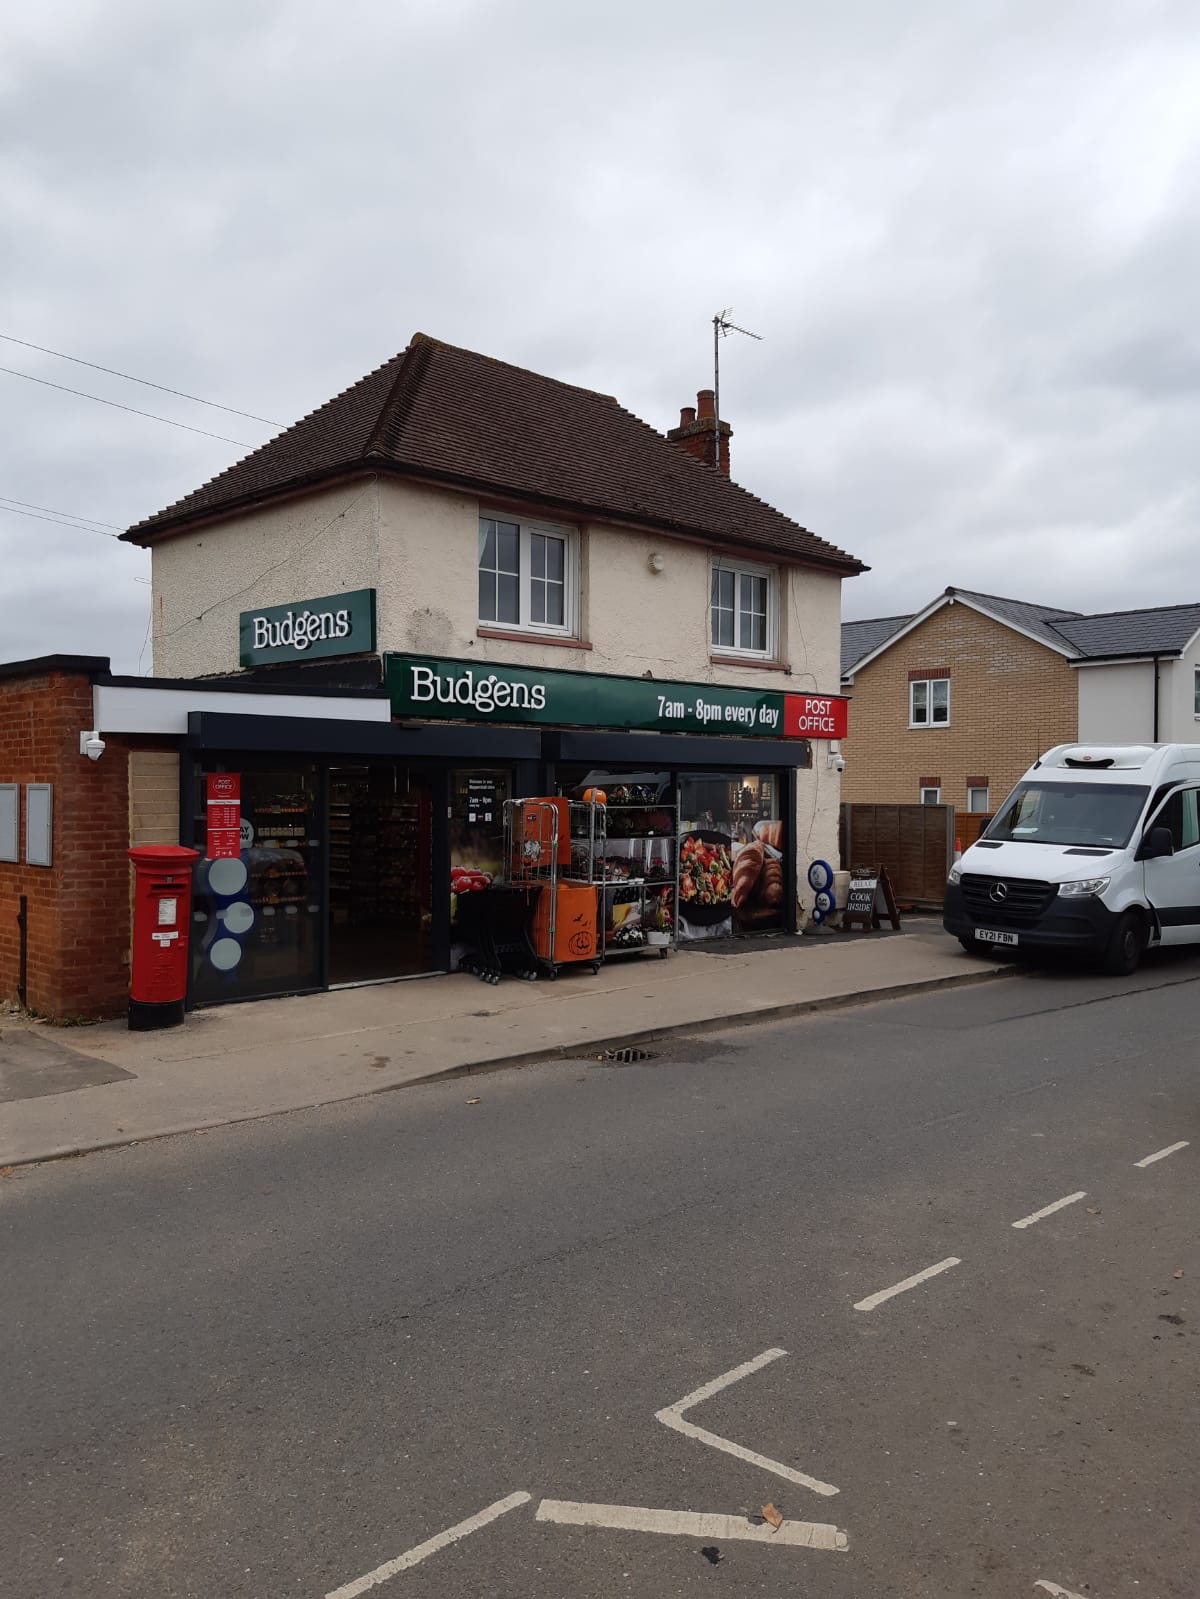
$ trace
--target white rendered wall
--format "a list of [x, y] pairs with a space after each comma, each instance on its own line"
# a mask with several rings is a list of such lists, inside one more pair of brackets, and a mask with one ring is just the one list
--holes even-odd
[[153, 668], [156, 677], [191, 677], [239, 671], [239, 618], [241, 611], [378, 585], [378, 483], [369, 478], [309, 494], [163, 540], [152, 548]]
[[[710, 548], [682, 540], [595, 524], [559, 524], [579, 531], [581, 577], [580, 635], [591, 649], [567, 648], [525, 637], [518, 641], [480, 637], [477, 616], [478, 523], [481, 512], [505, 512], [472, 495], [388, 480], [367, 479], [314, 493], [162, 541], [153, 549], [154, 669], [158, 676], [187, 677], [238, 670], [238, 616], [244, 611], [368, 586], [377, 589], [378, 649], [493, 663], [679, 680], [778, 692], [839, 693], [840, 578], [799, 568], [779, 568], [779, 657], [789, 671], [712, 663], [709, 646]], [[836, 866], [840, 778], [828, 765], [826, 743], [814, 744], [814, 769], [798, 772], [797, 834], [802, 904], [812, 904], [804, 875], [809, 860], [822, 857]], [[652, 554], [663, 557], [661, 574], [649, 569]]]
[[1079, 704], [1078, 741], [1085, 743], [1147, 742], [1151, 739], [1153, 726], [1153, 672], [1149, 663], [1137, 662], [1105, 666], [1093, 665], [1077, 667]]

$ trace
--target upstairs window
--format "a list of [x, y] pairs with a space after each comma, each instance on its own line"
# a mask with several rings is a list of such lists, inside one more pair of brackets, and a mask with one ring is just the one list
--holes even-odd
[[480, 625], [561, 635], [573, 633], [576, 618], [577, 560], [574, 534], [484, 515], [479, 524], [478, 589], [478, 618]]
[[774, 654], [776, 633], [775, 606], [776, 585], [774, 575], [769, 569], [715, 562], [711, 570], [710, 597], [710, 640], [712, 652], [720, 654], [728, 653], [767, 658]]
[[1196, 716], [1200, 718], [1200, 668], [1196, 668], [1194, 675], [1194, 711]]
[[910, 703], [910, 727], [920, 727], [949, 724], [950, 678], [914, 679], [909, 685]]
[[972, 786], [967, 788], [967, 808], [969, 813], [987, 813], [989, 809], [989, 787]]

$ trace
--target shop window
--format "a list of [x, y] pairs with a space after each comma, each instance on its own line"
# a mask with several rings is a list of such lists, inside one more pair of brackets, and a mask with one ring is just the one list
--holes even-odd
[[776, 585], [774, 574], [767, 569], [732, 565], [719, 560], [711, 568], [710, 609], [710, 640], [713, 651], [767, 657], [774, 654], [776, 630]]
[[941, 803], [941, 789], [938, 787], [922, 787], [920, 790], [920, 803], [923, 805], [936, 805]]
[[194, 841], [202, 856], [193, 871], [193, 927], [191, 941], [191, 991], [194, 1002], [208, 1003], [309, 990], [321, 985], [320, 955], [324, 914], [323, 862], [324, 832], [320, 811], [318, 772], [313, 766], [240, 772], [241, 849], [231, 857], [210, 859], [206, 856], [205, 775], [198, 775], [195, 810], [197, 820]]
[[455, 770], [451, 773], [449, 833], [451, 917], [452, 929], [458, 920], [458, 907], [462, 895], [486, 889], [503, 871], [504, 805], [511, 797], [511, 772], [507, 769], [472, 769]]
[[784, 900], [787, 829], [782, 813], [782, 780], [775, 774], [735, 775], [726, 773], [679, 774], [679, 903], [678, 936], [683, 940], [733, 936], [738, 933], [760, 932], [784, 926], [787, 918]]
[[478, 593], [479, 624], [557, 634], [571, 634], [576, 627], [577, 547], [575, 536], [569, 532], [492, 517], [479, 518]]
[[989, 810], [989, 788], [985, 787], [968, 787], [967, 792], [967, 806], [968, 812], [986, 814]]
[[948, 724], [950, 704], [950, 679], [942, 678], [912, 680], [909, 685], [910, 704], [909, 713], [910, 726], [917, 727]]

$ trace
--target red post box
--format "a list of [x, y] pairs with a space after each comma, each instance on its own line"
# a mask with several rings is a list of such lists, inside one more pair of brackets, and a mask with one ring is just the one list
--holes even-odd
[[177, 845], [147, 845], [128, 850], [134, 871], [131, 977], [128, 1025], [131, 1030], [149, 1030], [183, 1023], [187, 978], [192, 864], [199, 858], [198, 851]]

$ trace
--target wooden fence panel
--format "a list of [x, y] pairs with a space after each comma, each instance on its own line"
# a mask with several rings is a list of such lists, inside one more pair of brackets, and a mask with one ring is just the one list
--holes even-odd
[[953, 860], [955, 812], [949, 805], [843, 804], [840, 832], [843, 870], [858, 864], [883, 865], [887, 870], [898, 901], [937, 907], [942, 903], [946, 877]]

